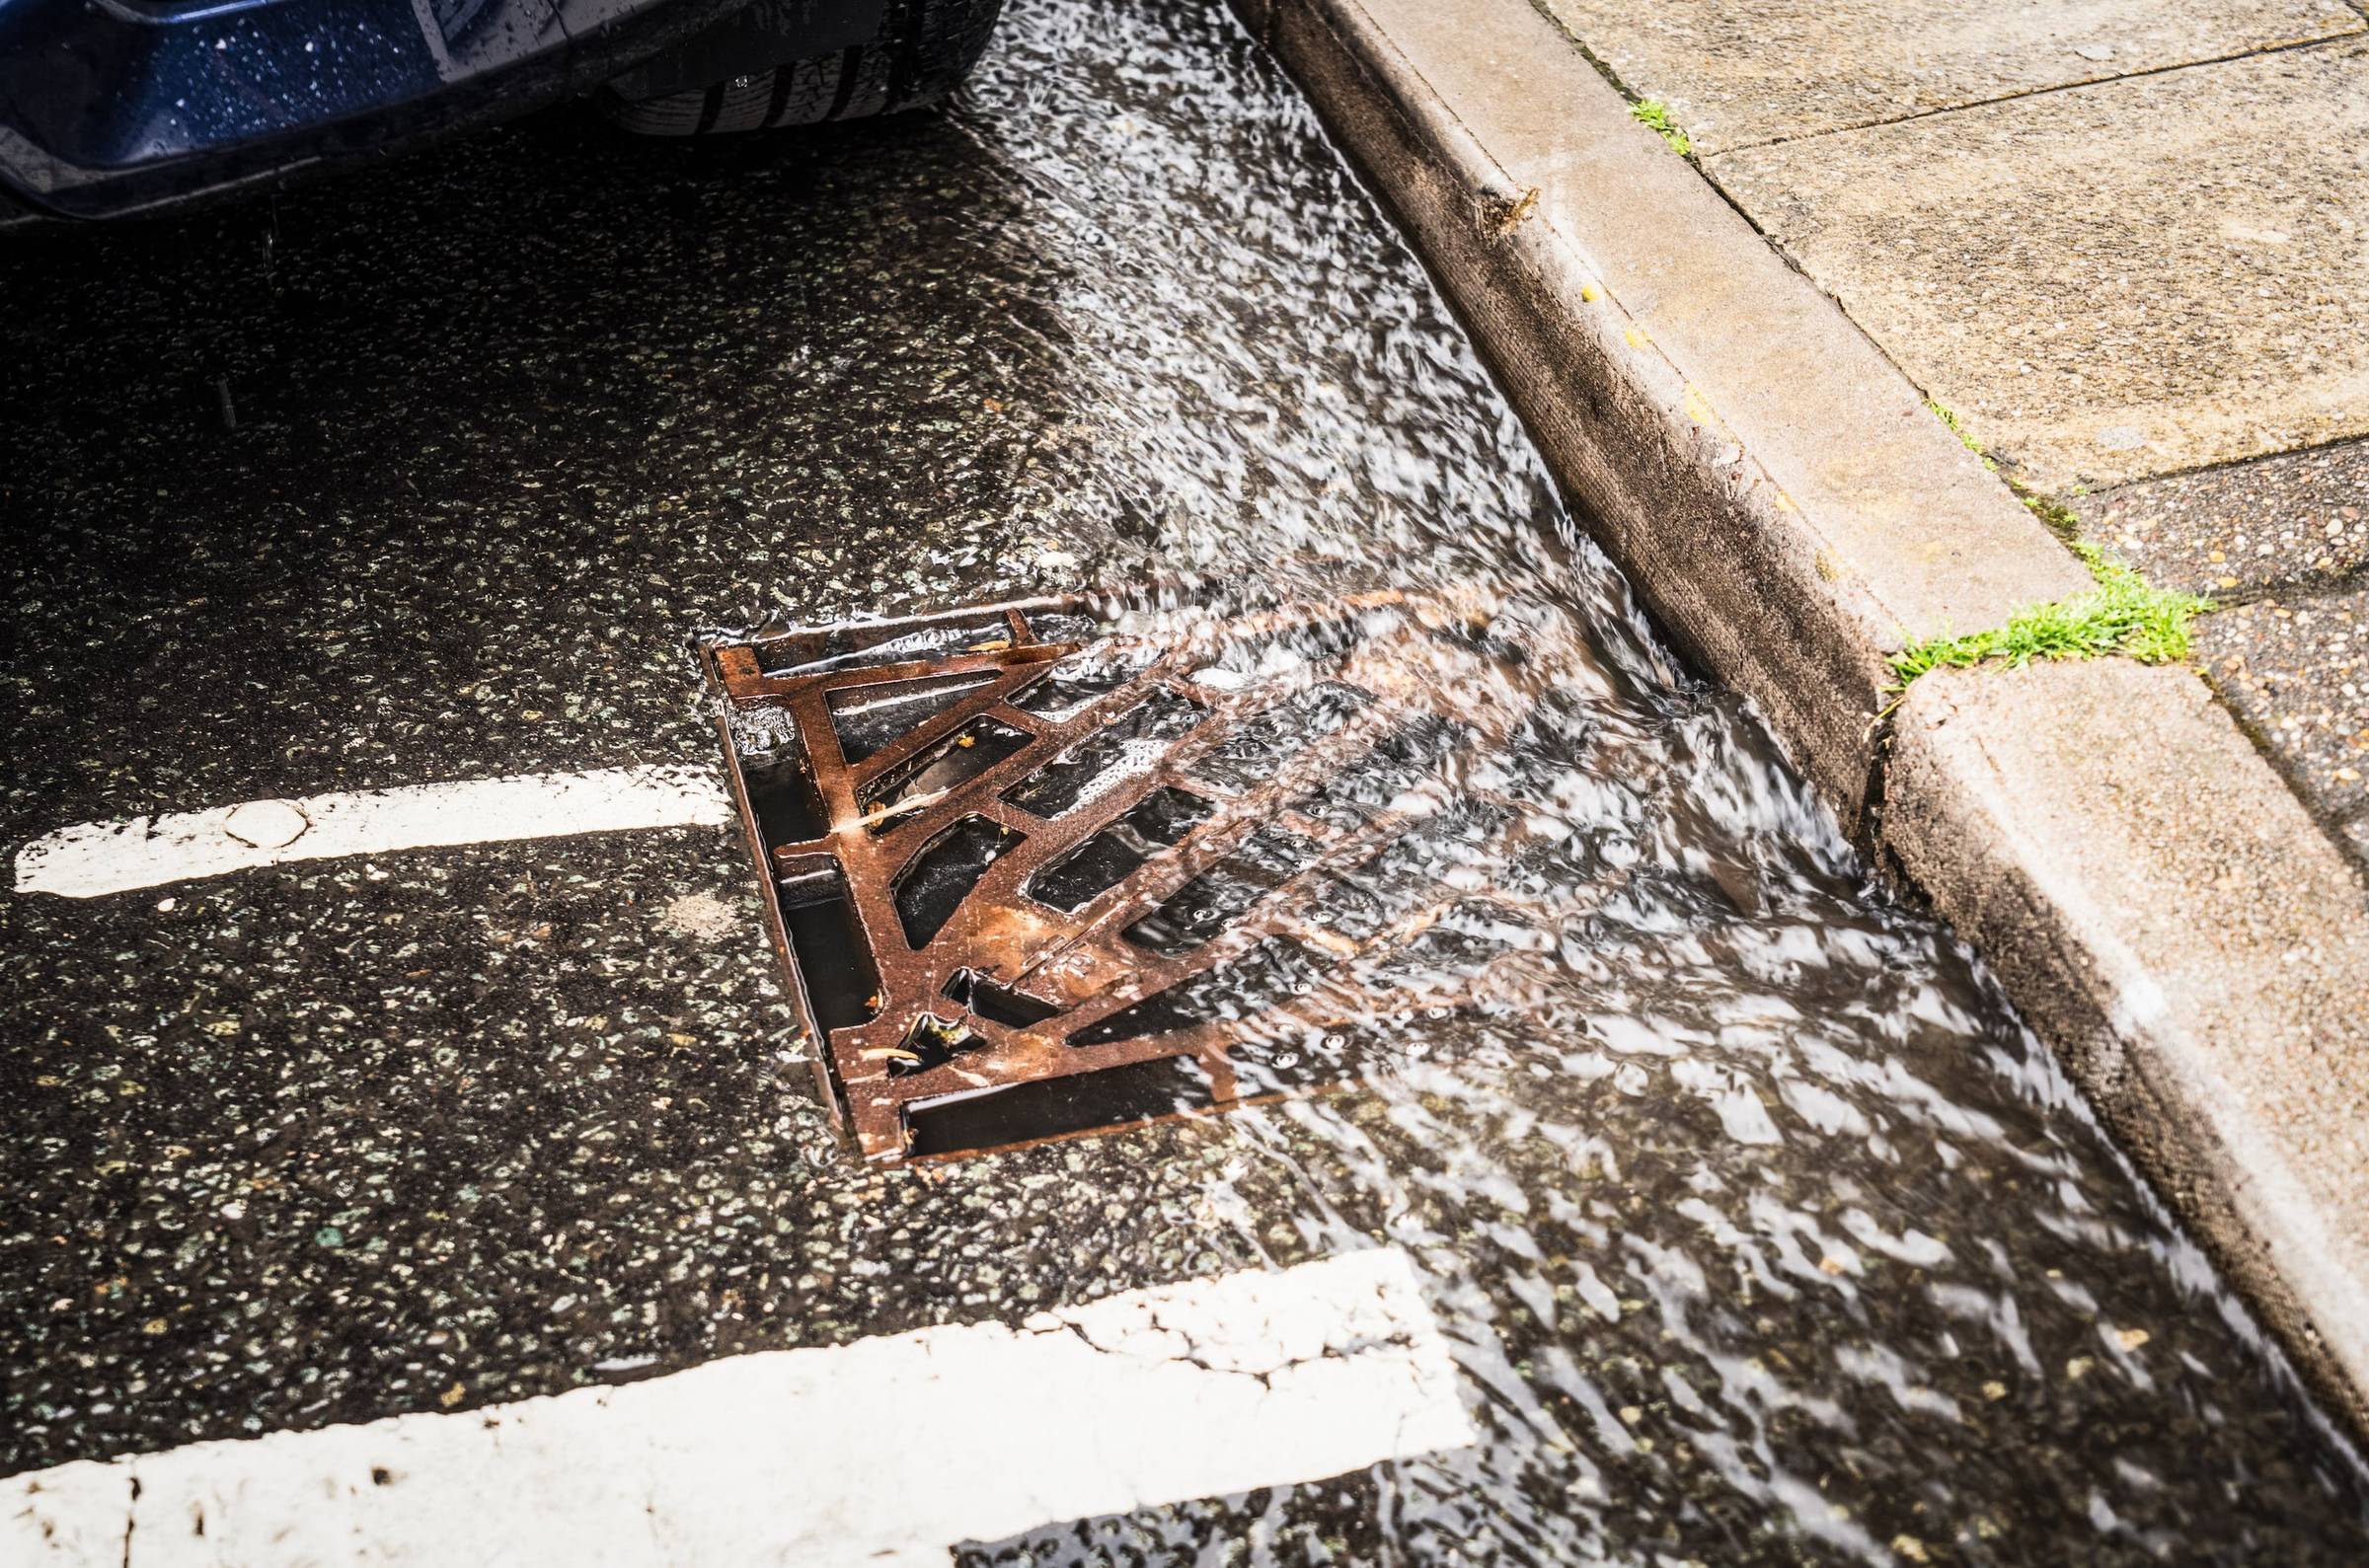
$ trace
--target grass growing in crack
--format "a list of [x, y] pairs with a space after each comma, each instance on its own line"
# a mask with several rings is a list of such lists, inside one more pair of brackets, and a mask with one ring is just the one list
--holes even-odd
[[2011, 481], [2011, 487], [2025, 506], [2062, 542], [2079, 554], [2094, 550], [2079, 539], [2080, 522], [2077, 514], [2064, 503], [2027, 491]]
[[1926, 398], [1925, 407], [1945, 424], [1966, 449], [1981, 459], [1986, 469], [1996, 472], [1997, 464], [1965, 429], [1959, 419], [1951, 410], [1931, 398]]
[[[1999, 661], [2016, 668], [2039, 659], [2077, 659], [2118, 654], [2148, 664], [2183, 661], [2191, 656], [2190, 618], [2216, 608], [2208, 597], [2150, 587], [2136, 571], [2079, 537], [2079, 518], [2066, 504], [2032, 491], [2011, 475], [2001, 474], [2013, 493], [2079, 558], [2098, 583], [2092, 590], [2013, 613], [2002, 627], [1963, 635], [1930, 637], [1904, 648], [1889, 660], [1897, 694], [1930, 670]], [[1947, 407], [1928, 397], [1926, 407], [1994, 474], [1999, 466]]]
[[[2079, 543], [2079, 519], [2072, 509], [2063, 503], [2033, 491], [2012, 475], [2000, 474], [2013, 493], [2030, 511], [2062, 542], [2081, 555], [2083, 547]], [[1998, 463], [1966, 429], [1951, 410], [1928, 397], [1924, 404], [1990, 472], [1999, 473]]]
[[2017, 612], [2002, 627], [1960, 636], [1926, 638], [1890, 658], [1896, 692], [1935, 668], [1971, 666], [1995, 659], [2016, 668], [2037, 659], [2088, 658], [2116, 653], [2149, 664], [2182, 661], [2191, 655], [2189, 619], [2214, 607], [2209, 598], [2148, 586], [2134, 570], [2083, 541], [2067, 541], [2099, 582], [2094, 590]]
[[1629, 111], [1632, 117], [1656, 132], [1678, 155], [1687, 156], [1692, 152], [1691, 141], [1684, 130], [1671, 120], [1665, 103], [1656, 99], [1648, 99], [1632, 104]]

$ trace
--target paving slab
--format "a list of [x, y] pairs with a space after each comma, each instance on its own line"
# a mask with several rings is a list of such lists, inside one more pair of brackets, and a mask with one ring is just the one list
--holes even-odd
[[2364, 17], [2340, 0], [2287, 0], [2263, 6], [2237, 0], [2195, 0], [2171, 8], [2145, 0], [2036, 0], [1974, 8], [1942, 0], [1750, 0], [1734, 5], [1720, 0], [1539, 0], [1548, 11], [1641, 97], [1660, 99], [1704, 154], [1900, 119], [1950, 108], [2363, 32]]
[[1711, 158], [1708, 170], [1753, 220], [2011, 471], [2051, 493], [2068, 493], [2369, 433], [2369, 42], [2346, 40], [2080, 88]]
[[2314, 807], [2330, 820], [2344, 819], [2369, 806], [2369, 581], [2316, 595], [2267, 598], [2200, 619], [2196, 624], [2197, 652], [2221, 695]]
[[2088, 536], [2114, 549], [2158, 585], [2222, 596], [2255, 593], [2275, 586], [2323, 586], [2369, 566], [2369, 443], [2349, 442], [2145, 482], [2095, 494], [2079, 506]]

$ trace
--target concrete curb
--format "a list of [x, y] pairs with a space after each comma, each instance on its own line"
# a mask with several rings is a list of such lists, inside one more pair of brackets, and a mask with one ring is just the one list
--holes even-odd
[[2369, 1434], [2369, 902], [2356, 875], [2189, 673], [2114, 664], [1928, 677], [1900, 709], [1889, 756], [1876, 735], [1889, 652], [1916, 636], [1998, 625], [2013, 609], [2086, 589], [2089, 576], [1945, 428], [1889, 361], [1650, 131], [1528, 0], [1232, 0], [1400, 218], [1601, 541], [1682, 644], [1757, 703], [1852, 832], [1887, 855], [1980, 949], [2158, 1187], [2261, 1310], [2323, 1392]]
[[[1238, 5], [1394, 207], [1481, 343], [1557, 475], [1592, 514], [1602, 540], [1685, 644], [1764, 708], [1849, 824], [1859, 827], [1870, 777], [1869, 719], [1889, 677], [1884, 655], [1917, 636], [1995, 626], [2014, 608], [2085, 589], [2088, 575], [1924, 408], [1921, 397], [1834, 306], [1783, 262], [1694, 171], [1629, 116], [1624, 103], [1526, 0], [1241, 0]], [[1527, 217], [1503, 221], [1535, 189]]]

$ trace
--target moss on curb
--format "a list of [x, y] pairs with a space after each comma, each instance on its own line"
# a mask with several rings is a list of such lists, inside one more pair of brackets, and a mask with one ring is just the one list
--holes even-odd
[[1632, 117], [1656, 132], [1680, 156], [1690, 156], [1692, 152], [1691, 140], [1685, 131], [1670, 119], [1666, 105], [1658, 99], [1646, 99], [1631, 104], [1629, 111]]

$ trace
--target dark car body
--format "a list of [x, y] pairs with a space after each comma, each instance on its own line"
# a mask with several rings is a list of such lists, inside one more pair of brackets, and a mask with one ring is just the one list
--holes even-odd
[[[731, 27], [750, 0], [0, 0], [0, 197], [25, 212], [67, 218], [109, 218], [180, 204], [518, 113], [589, 91], [658, 52]], [[764, 0], [769, 34], [809, 56], [876, 35], [887, 0]]]

